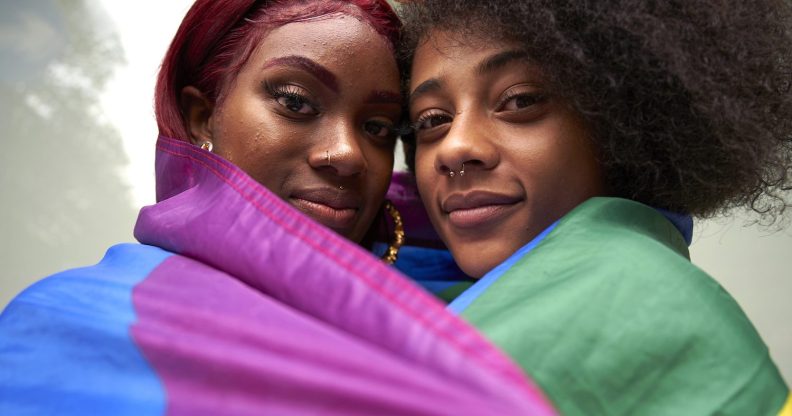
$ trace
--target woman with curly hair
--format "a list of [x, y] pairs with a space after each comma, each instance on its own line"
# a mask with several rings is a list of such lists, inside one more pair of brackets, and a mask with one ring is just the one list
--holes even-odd
[[450, 308], [464, 316], [512, 356], [536, 380], [563, 414], [787, 414], [792, 411], [788, 390], [759, 335], [734, 300], [713, 279], [688, 261], [693, 216], [706, 217], [734, 207], [748, 206], [769, 222], [780, 217], [789, 204], [784, 195], [792, 185], [792, 7], [788, 1], [697, 0], [680, 2], [608, 0], [459, 1], [431, 0], [407, 3], [402, 10], [407, 30], [407, 52], [412, 55], [408, 109], [415, 134], [410, 149], [419, 191], [433, 225], [461, 268], [476, 279], [449, 287]]

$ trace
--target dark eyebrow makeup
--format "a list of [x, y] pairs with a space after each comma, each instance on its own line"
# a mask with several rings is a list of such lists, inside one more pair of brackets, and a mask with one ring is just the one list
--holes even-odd
[[312, 60], [306, 57], [295, 55], [291, 55], [283, 57], [275, 58], [267, 61], [263, 66], [262, 70], [274, 66], [284, 66], [295, 67], [311, 74], [328, 88], [337, 93], [339, 90], [338, 83], [335, 75], [323, 66]]

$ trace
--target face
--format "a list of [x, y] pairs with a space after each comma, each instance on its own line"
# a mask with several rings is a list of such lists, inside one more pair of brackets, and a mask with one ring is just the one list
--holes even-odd
[[[391, 177], [396, 124], [400, 117], [399, 75], [394, 57], [385, 40], [368, 25], [351, 16], [336, 15], [308, 21], [287, 24], [269, 31], [215, 107], [210, 105], [203, 119], [193, 105], [190, 116], [191, 133], [196, 143], [208, 138], [213, 144], [213, 151], [232, 162], [280, 197], [321, 223], [356, 242], [362, 239], [379, 211]], [[192, 102], [201, 102], [200, 93], [188, 86], [184, 92]]]
[[457, 41], [461, 35], [434, 31], [417, 50], [414, 59], [410, 89], [410, 118], [416, 131], [416, 169], [419, 191], [433, 224], [463, 270], [472, 277], [480, 277], [503, 261], [566, 213], [588, 198], [602, 193], [602, 180], [594, 149], [583, 123], [576, 113], [561, 100], [550, 93], [537, 66], [531, 64], [517, 44], [500, 44], [481, 40]]

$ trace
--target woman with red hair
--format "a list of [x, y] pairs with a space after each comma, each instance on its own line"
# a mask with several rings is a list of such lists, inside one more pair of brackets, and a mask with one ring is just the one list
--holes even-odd
[[[156, 158], [157, 204], [141, 209], [134, 234], [140, 243], [113, 246], [97, 266], [62, 272], [37, 283], [14, 299], [0, 317], [0, 414], [500, 414], [552, 414], [552, 409], [516, 366], [462, 321], [446, 312], [441, 304], [370, 253], [391, 174], [396, 133], [402, 110], [399, 73], [394, 51], [400, 24], [385, 0], [224, 1], [198, 0], [186, 15], [163, 62], [157, 86], [156, 110], [160, 133]], [[385, 258], [393, 262], [400, 237]], [[401, 220], [394, 215], [393, 226], [398, 231]]]
[[[282, 1], [254, 2], [243, 8], [238, 1], [199, 2], [185, 18], [166, 55], [158, 79], [155, 107], [162, 145], [175, 139], [190, 142], [233, 163], [253, 179], [312, 218], [356, 242], [362, 241], [380, 212], [392, 169], [394, 148], [401, 111], [399, 79], [394, 50], [399, 31], [399, 20], [384, 1]], [[158, 192], [161, 200], [166, 189], [160, 185]]]

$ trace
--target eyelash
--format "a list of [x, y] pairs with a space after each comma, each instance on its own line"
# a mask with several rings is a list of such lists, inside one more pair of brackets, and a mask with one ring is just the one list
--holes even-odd
[[[306, 104], [313, 108], [316, 113], [322, 112], [321, 111], [320, 107], [306, 96], [305, 94], [301, 93], [301, 89], [299, 87], [289, 84], [273, 85], [268, 82], [265, 82], [264, 87], [267, 92], [273, 100], [277, 101], [282, 98], [285, 98], [289, 100], [293, 100], [301, 104]], [[299, 113], [289, 108], [291, 112]]]
[[[499, 101], [496, 107], [497, 111], [502, 111], [503, 107], [514, 98], [524, 97], [533, 101], [529, 105], [534, 105], [542, 103], [547, 100], [547, 96], [541, 93], [537, 92], [521, 92], [507, 91], [506, 95]], [[514, 110], [505, 110], [508, 111], [516, 111]]]
[[[378, 120], [367, 120], [362, 125], [364, 132], [370, 136], [371, 140], [382, 145], [390, 145], [394, 144], [396, 139], [401, 133], [397, 127], [386, 122]], [[370, 133], [369, 128], [373, 126], [384, 129], [385, 135], [379, 136], [381, 135]]]
[[[306, 95], [302, 93], [300, 88], [291, 84], [275, 85], [265, 82], [264, 85], [266, 91], [273, 100], [278, 101], [282, 98], [289, 100], [294, 100], [301, 105], [307, 105], [313, 108], [316, 114], [321, 112], [319, 106], [310, 100]], [[368, 120], [363, 126], [364, 130], [373, 125], [383, 128], [387, 130], [387, 135], [383, 137], [372, 135], [375, 139], [384, 142], [392, 142], [402, 132], [394, 126], [388, 124], [384, 122]], [[285, 106], [292, 112], [304, 116], [309, 116], [309, 114], [303, 114]]]
[[[526, 92], [516, 92], [510, 91], [497, 103], [496, 107], [497, 111], [502, 111], [503, 107], [513, 99], [523, 97], [531, 100], [530, 105], [540, 104], [547, 100], [547, 96], [541, 93], [536, 92], [532, 93]], [[415, 131], [419, 130], [420, 125], [433, 118], [442, 117], [450, 117], [446, 113], [437, 111], [431, 111], [420, 116], [415, 122], [410, 125], [411, 129]]]
[[[437, 111], [430, 111], [430, 112], [422, 114], [415, 122], [410, 125], [410, 129], [414, 132], [417, 132], [421, 130], [420, 126], [425, 122], [432, 119], [444, 117], [451, 118], [450, 116], [443, 112]], [[431, 126], [430, 129], [438, 126]]]

